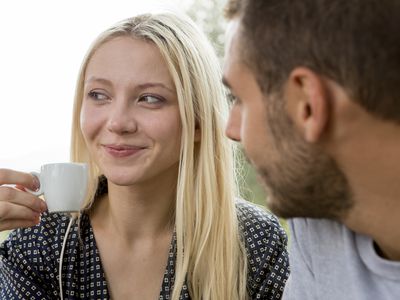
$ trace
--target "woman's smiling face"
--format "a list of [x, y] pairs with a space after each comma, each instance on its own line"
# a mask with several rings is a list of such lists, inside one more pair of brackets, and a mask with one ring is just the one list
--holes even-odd
[[84, 80], [84, 95], [81, 111], [81, 128], [90, 154], [99, 167], [102, 173], [112, 182], [119, 185], [130, 185], [155, 179], [160, 180], [165, 176], [176, 176], [179, 163], [181, 136], [181, 122], [177, 97], [173, 80], [165, 62], [158, 48], [152, 43], [130, 37], [118, 37], [104, 43], [98, 48], [90, 59], [86, 69]]

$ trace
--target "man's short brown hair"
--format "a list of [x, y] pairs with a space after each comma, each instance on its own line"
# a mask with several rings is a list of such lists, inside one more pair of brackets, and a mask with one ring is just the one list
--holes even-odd
[[239, 18], [241, 23], [240, 42], [243, 61], [253, 70], [262, 89], [265, 94], [279, 92], [293, 69], [299, 66], [307, 67], [319, 74], [335, 81], [345, 88], [350, 96], [370, 112], [382, 118], [400, 122], [400, 0], [229, 0], [224, 14], [229, 18]]

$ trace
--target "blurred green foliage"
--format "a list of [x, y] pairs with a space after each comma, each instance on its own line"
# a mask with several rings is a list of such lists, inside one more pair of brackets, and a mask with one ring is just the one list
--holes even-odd
[[0, 232], [0, 242], [1, 242], [8, 236], [9, 232], [10, 231], [2, 231], [4, 232]]
[[227, 24], [223, 16], [223, 10], [226, 0], [194, 0], [188, 8], [187, 13], [203, 31], [207, 36], [212, 44], [219, 58], [221, 63], [224, 55], [225, 33]]

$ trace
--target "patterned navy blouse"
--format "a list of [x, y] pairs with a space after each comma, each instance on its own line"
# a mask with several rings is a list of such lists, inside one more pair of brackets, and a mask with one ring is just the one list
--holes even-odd
[[[69, 223], [69, 215], [53, 214], [43, 214], [40, 224], [31, 228], [14, 230], [0, 248], [0, 299], [59, 299], [59, 263], [63, 240]], [[237, 210], [240, 227], [246, 247], [249, 267], [248, 288], [251, 299], [280, 299], [288, 274], [288, 258], [286, 250], [287, 236], [274, 217], [257, 206], [240, 200], [237, 204]], [[63, 299], [110, 299], [105, 276], [95, 239], [88, 215], [83, 213], [78, 227], [78, 221], [74, 222], [68, 235], [63, 260], [62, 275]], [[175, 237], [171, 242], [168, 262], [160, 291], [160, 300], [169, 299], [174, 280], [175, 252], [176, 242]], [[191, 299], [186, 283], [182, 290], [180, 299]], [[80, 226], [80, 238], [77, 232]]]

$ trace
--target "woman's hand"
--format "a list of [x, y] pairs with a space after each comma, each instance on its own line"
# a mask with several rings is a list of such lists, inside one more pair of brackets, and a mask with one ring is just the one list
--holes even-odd
[[[34, 226], [40, 222], [40, 214], [47, 210], [47, 206], [43, 200], [29, 193], [24, 189], [37, 190], [39, 187], [39, 183], [36, 177], [30, 174], [7, 169], [0, 169], [0, 231]], [[6, 185], [13, 185], [11, 186], [4, 186]]]

